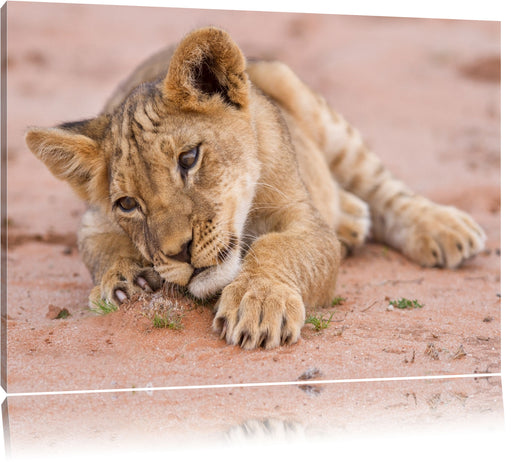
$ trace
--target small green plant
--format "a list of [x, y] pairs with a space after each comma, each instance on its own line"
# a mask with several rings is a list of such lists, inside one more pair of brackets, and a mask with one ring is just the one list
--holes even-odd
[[332, 308], [333, 307], [339, 305], [343, 302], [347, 300], [346, 299], [342, 297], [338, 296], [335, 297], [334, 297], [331, 303]]
[[71, 316], [70, 312], [65, 308], [61, 309], [63, 310], [60, 310], [56, 318], [57, 319], [65, 319], [70, 316]]
[[109, 301], [102, 299], [99, 300], [92, 304], [96, 307], [92, 308], [91, 309], [91, 310], [99, 314], [107, 314], [112, 312], [117, 311], [118, 307], [116, 305]]
[[315, 330], [318, 331], [325, 329], [329, 326], [333, 317], [334, 313], [333, 311], [328, 319], [324, 319], [324, 314], [319, 317], [316, 315], [311, 315], [306, 318], [305, 323], [308, 324], [312, 324]]
[[420, 303], [415, 298], [414, 300], [410, 300], [405, 298], [400, 298], [402, 299], [395, 300], [391, 300], [390, 299], [389, 304], [396, 308], [400, 309], [421, 308], [425, 305]]
[[182, 316], [173, 315], [167, 314], [162, 315], [155, 313], [152, 320], [154, 328], [168, 328], [174, 330], [181, 330], [183, 327], [182, 320]]

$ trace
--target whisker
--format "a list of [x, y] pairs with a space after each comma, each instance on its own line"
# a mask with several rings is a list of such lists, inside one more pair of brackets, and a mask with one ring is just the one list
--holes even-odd
[[271, 190], [278, 193], [280, 195], [285, 198], [288, 198], [288, 196], [282, 191], [275, 186], [270, 184], [261, 182], [262, 181], [258, 181], [254, 184], [257, 186], [261, 186], [263, 187]]

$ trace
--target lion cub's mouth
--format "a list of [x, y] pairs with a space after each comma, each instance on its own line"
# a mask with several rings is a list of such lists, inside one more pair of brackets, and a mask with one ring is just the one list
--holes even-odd
[[[167, 261], [154, 265], [155, 269], [165, 281], [176, 284], [183, 287], [188, 287], [191, 294], [199, 298], [206, 298], [216, 293], [221, 290], [235, 278], [239, 271], [241, 266], [241, 256], [237, 238], [231, 238], [228, 244], [217, 253], [215, 259], [215, 264], [211, 264], [212, 259], [201, 258], [201, 255], [195, 257], [196, 261], [197, 267], [193, 265], [191, 261], [181, 261], [178, 259], [168, 259]], [[198, 266], [204, 261], [205, 266]]]
[[192, 273], [191, 279], [212, 267], [213, 266], [204, 266], [206, 267], [194, 268], [194, 269]]

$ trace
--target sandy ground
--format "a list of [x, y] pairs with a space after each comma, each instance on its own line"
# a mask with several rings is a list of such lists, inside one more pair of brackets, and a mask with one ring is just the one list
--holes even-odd
[[[166, 440], [186, 441], [238, 434], [243, 424], [290, 430], [295, 434], [347, 434], [369, 428], [375, 431], [475, 425], [481, 429], [499, 427], [503, 415], [500, 377], [439, 380], [436, 376], [500, 372], [500, 26], [491, 22], [359, 17], [20, 3], [8, 3], [8, 225], [7, 386], [8, 393], [127, 389], [134, 392], [47, 396], [11, 396], [4, 405], [4, 416], [8, 416], [10, 447], [13, 455], [69, 448], [79, 440], [110, 448], [126, 448], [138, 440], [154, 447]], [[24, 146], [23, 134], [27, 125], [47, 125], [94, 116], [117, 83], [141, 60], [196, 27], [212, 24], [228, 29], [248, 55], [283, 59], [362, 131], [369, 145], [380, 154], [389, 168], [417, 191], [441, 203], [454, 205], [471, 213], [489, 235], [485, 251], [456, 271], [419, 268], [397, 253], [376, 243], [369, 243], [340, 265], [337, 292], [344, 300], [336, 306], [308, 313], [333, 318], [329, 327], [318, 332], [308, 323], [298, 344], [269, 351], [243, 351], [218, 339], [211, 329], [211, 308], [185, 303], [181, 330], [154, 328], [143, 315], [141, 304], [102, 317], [86, 308], [92, 282], [77, 253], [75, 233], [84, 207], [65, 184], [55, 180]], [[138, 388], [291, 382], [311, 376], [312, 380], [435, 377], [425, 380], [195, 389], [141, 392]], [[389, 309], [389, 299], [417, 299], [424, 307], [410, 310]], [[64, 319], [51, 319], [64, 308], [71, 315]]]

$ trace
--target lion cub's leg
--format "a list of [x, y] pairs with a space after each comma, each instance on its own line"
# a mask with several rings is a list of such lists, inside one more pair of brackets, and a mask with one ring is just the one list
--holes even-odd
[[344, 256], [363, 243], [368, 235], [370, 227], [370, 212], [367, 204], [352, 193], [342, 189], [338, 183], [332, 176], [328, 165], [325, 161], [325, 155], [319, 148], [318, 144], [299, 127], [295, 119], [288, 113], [284, 111], [283, 116], [287, 125], [294, 147], [301, 177], [317, 210], [328, 225], [335, 230], [342, 247], [342, 252]]
[[91, 273], [95, 286], [92, 290], [88, 300], [91, 308], [101, 299], [109, 301], [117, 306], [129, 298], [138, 293], [150, 292], [157, 289], [161, 286], [161, 279], [157, 273], [134, 247], [130, 239], [100, 211], [96, 209], [89, 209], [84, 215], [78, 235], [79, 246], [83, 261]]
[[313, 139], [324, 153], [332, 173], [341, 186], [368, 203], [371, 211], [373, 237], [396, 248], [421, 265], [428, 266], [456, 267], [465, 259], [474, 255], [484, 248], [485, 233], [469, 215], [453, 207], [438, 205], [414, 193], [403, 183], [392, 176], [375, 154], [368, 149], [359, 133], [328, 105], [323, 98], [313, 92], [284, 64], [273, 62], [259, 62], [249, 68], [251, 79], [292, 115], [305, 133]]
[[369, 204], [372, 218], [372, 233], [374, 238], [398, 249], [414, 261], [424, 266], [436, 266], [454, 268], [483, 249], [485, 241], [485, 234], [479, 226], [468, 214], [455, 208], [436, 204], [421, 196], [414, 193], [402, 182], [396, 179], [384, 166], [378, 157], [365, 146], [359, 133], [333, 112], [325, 110], [326, 133], [338, 131], [345, 134], [345, 138], [336, 150], [337, 134], [330, 138], [326, 137], [325, 153], [332, 172], [341, 185], [361, 198]]
[[[340, 245], [331, 227], [327, 226], [312, 205], [305, 200], [296, 203], [292, 200], [286, 204], [271, 206], [272, 210], [280, 210], [278, 214], [267, 215], [265, 221], [268, 223], [277, 218], [280, 223], [279, 230], [265, 233], [253, 242], [250, 250], [245, 257], [241, 272], [234, 281], [225, 287], [217, 304], [213, 327], [229, 344], [239, 344], [242, 348], [250, 349], [258, 347], [273, 348], [283, 344], [293, 344], [299, 339], [301, 329], [304, 324], [306, 307], [324, 306], [330, 303], [335, 287], [340, 260]], [[271, 228], [278, 228], [274, 223]]]

